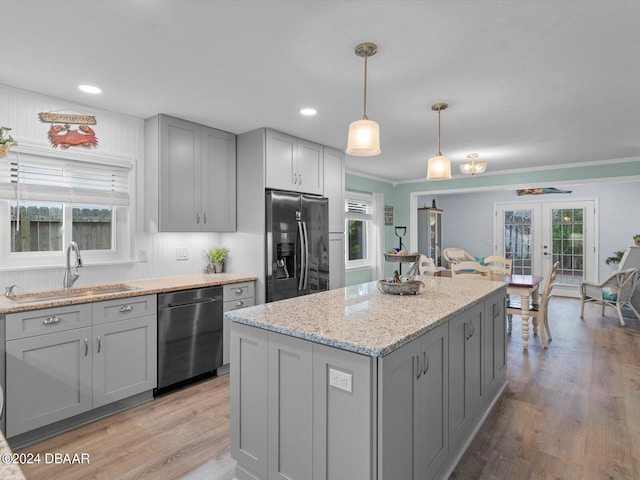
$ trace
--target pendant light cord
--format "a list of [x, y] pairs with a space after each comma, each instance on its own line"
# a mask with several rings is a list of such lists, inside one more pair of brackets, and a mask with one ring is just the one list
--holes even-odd
[[439, 108], [438, 113], [438, 152], [438, 156], [442, 156], [441, 150], [440, 147], [440, 131], [441, 127], [440, 122], [440, 117], [441, 111]]
[[363, 115], [363, 119], [368, 119], [367, 114], [366, 116], [367, 95], [367, 59], [368, 57], [367, 52], [365, 49], [364, 56], [364, 104]]

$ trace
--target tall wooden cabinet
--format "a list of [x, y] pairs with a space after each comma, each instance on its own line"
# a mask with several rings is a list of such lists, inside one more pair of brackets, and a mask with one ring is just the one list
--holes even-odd
[[236, 135], [165, 115], [157, 115], [145, 121], [145, 153], [144, 174], [145, 198], [144, 207], [145, 229], [149, 231], [172, 232], [219, 232], [236, 231]]
[[437, 208], [428, 207], [418, 208], [418, 251], [428, 257], [433, 258], [436, 266], [442, 266], [442, 210]]

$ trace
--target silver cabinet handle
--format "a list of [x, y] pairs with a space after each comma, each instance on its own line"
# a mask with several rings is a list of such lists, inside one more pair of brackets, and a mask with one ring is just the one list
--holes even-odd
[[97, 353], [100, 353], [101, 349], [101, 337], [99, 336], [97, 336], [97, 340], [98, 344]]
[[88, 342], [88, 338], [86, 338], [84, 339], [85, 345], [85, 354], [83, 355], [87, 356], [88, 354], [88, 348], [89, 350]]
[[196, 213], [196, 223], [199, 224], [200, 222], [200, 214], [198, 213]]
[[241, 288], [237, 288], [235, 291], [235, 294], [238, 295], [243, 293], [243, 290]]
[[43, 324], [47, 325], [51, 324], [55, 324], [60, 322], [61, 320], [60, 318], [56, 316], [51, 316], [53, 317], [49, 317], [43, 320]]
[[240, 300], [236, 302], [236, 307], [242, 307], [244, 304], [245, 303], [241, 300]]
[[206, 224], [207, 222], [207, 217], [206, 213], [203, 213], [203, 223]]
[[302, 185], [302, 176], [300, 173], [298, 176], [298, 185]]
[[422, 370], [420, 366], [420, 355], [418, 355], [414, 358], [416, 359], [416, 364], [417, 370], [416, 379], [419, 379], [422, 374]]
[[423, 374], [426, 374], [429, 368], [429, 357], [425, 351], [423, 354], [424, 363]]
[[294, 180], [293, 182], [294, 184], [298, 184], [297, 174], [295, 172], [293, 175]]
[[120, 307], [119, 311], [122, 313], [124, 313], [129, 312], [133, 310], [133, 306], [132, 306], [128, 304], [121, 307]]

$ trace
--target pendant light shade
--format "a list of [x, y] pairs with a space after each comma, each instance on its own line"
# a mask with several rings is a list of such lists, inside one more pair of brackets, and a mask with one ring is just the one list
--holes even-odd
[[466, 156], [471, 160], [467, 162], [463, 162], [459, 167], [462, 174], [472, 175], [484, 173], [486, 171], [487, 163], [486, 161], [479, 161], [475, 160], [480, 156], [477, 153], [473, 153]]
[[350, 155], [359, 156], [374, 156], [381, 154], [380, 143], [379, 126], [377, 122], [369, 120], [366, 114], [367, 76], [367, 57], [374, 55], [377, 51], [377, 46], [372, 43], [363, 43], [355, 46], [355, 52], [357, 56], [364, 57], [364, 111], [361, 119], [353, 122], [349, 125], [348, 139], [346, 153]]
[[428, 160], [427, 180], [436, 180], [451, 179], [451, 164], [450, 159], [442, 154], [440, 150], [440, 112], [448, 107], [448, 103], [439, 103], [432, 105], [431, 109], [438, 112], [438, 153], [433, 157]]

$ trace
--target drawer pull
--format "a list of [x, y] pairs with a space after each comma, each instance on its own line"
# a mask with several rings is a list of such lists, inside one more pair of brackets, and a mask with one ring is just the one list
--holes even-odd
[[88, 338], [86, 338], [84, 339], [85, 345], [85, 354], [83, 355], [88, 356], [88, 348], [89, 350], [88, 343]]
[[100, 353], [101, 349], [101, 337], [99, 336], [97, 336], [97, 342], [98, 344], [97, 353]]
[[236, 302], [236, 307], [242, 307], [244, 305], [244, 301], [240, 300]]
[[133, 306], [129, 305], [123, 305], [125, 306], [120, 307], [119, 311], [122, 313], [124, 313], [129, 312], [133, 310]]
[[47, 325], [51, 324], [55, 324], [60, 322], [61, 320], [60, 318], [56, 316], [51, 316], [53, 317], [49, 317], [43, 320], [43, 324]]
[[243, 293], [243, 292], [242, 288], [238, 288], [235, 290], [235, 294], [238, 295]]

